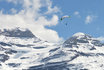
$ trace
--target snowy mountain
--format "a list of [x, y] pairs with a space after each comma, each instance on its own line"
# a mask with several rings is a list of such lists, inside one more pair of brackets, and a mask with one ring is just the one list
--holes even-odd
[[36, 37], [31, 31], [27, 29], [15, 28], [10, 30], [8, 29], [0, 30], [0, 70], [104, 70], [104, 44], [100, 42], [100, 41], [95, 38], [94, 38], [89, 35], [82, 33], [77, 33], [75, 34], [64, 42], [63, 44], [51, 43], [47, 41], [44, 41]]
[[21, 28], [17, 27], [19, 28], [11, 29], [6, 29], [0, 30], [0, 35], [3, 35], [9, 37], [31, 37], [31, 38], [36, 36], [34, 35], [33, 35], [31, 31], [27, 29]]

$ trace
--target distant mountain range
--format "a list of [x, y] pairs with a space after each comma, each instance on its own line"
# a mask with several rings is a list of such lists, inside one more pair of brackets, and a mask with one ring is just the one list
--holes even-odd
[[44, 41], [36, 37], [29, 29], [16, 28], [14, 29], [8, 29], [0, 30], [0, 70], [104, 70], [104, 43], [102, 43], [98, 40], [89, 35], [82, 33], [77, 33], [75, 34], [64, 42], [63, 44], [51, 43], [47, 41]]

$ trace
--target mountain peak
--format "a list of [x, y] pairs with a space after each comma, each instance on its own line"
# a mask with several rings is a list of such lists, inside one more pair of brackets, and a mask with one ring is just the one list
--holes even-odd
[[79, 39], [87, 39], [92, 38], [90, 35], [80, 32], [76, 33], [71, 37], [73, 37]]
[[103, 43], [102, 43], [98, 40], [97, 39], [90, 36], [90, 35], [79, 32], [75, 34], [64, 42], [64, 45], [68, 47], [72, 47], [74, 45], [78, 46], [80, 44], [86, 44], [95, 46], [99, 46], [99, 47], [103, 45]]
[[0, 35], [2, 35], [10, 37], [31, 37], [31, 38], [36, 36], [34, 35], [33, 34], [30, 30], [25, 28], [21, 28], [17, 27], [18, 28], [10, 29], [6, 29], [0, 30]]
[[76, 33], [72, 36], [84, 36], [85, 34], [81, 32], [77, 32], [79, 33]]

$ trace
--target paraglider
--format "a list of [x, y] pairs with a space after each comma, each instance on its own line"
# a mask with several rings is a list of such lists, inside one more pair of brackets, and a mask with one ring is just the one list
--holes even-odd
[[[68, 18], [72, 17], [67, 15], [60, 18], [61, 22], [62, 21], [66, 18]], [[65, 23], [66, 25], [68, 24], [66, 23]]]
[[61, 17], [60, 21], [61, 19], [61, 21], [66, 18], [70, 18], [71, 17], [67, 15], [62, 17]]

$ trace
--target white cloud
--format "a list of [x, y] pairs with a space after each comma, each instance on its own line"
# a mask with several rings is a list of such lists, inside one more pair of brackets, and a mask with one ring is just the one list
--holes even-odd
[[79, 15], [79, 13], [80, 12], [76, 11], [75, 10], [74, 15]]
[[89, 15], [87, 17], [86, 15], [85, 23], [88, 24], [92, 22], [96, 17], [97, 16]]
[[79, 18], [81, 18], [80, 13], [77, 11], [75, 11], [74, 14], [76, 16]]
[[86, 24], [91, 23], [92, 19], [92, 17], [88, 15], [86, 18], [85, 22]]
[[53, 1], [47, 0], [47, 4], [45, 4], [49, 7], [47, 7], [48, 11], [45, 13], [48, 14], [53, 13], [60, 12], [59, 8], [56, 6], [55, 5], [52, 9], [52, 2]]
[[[53, 30], [45, 28], [45, 26], [54, 26], [58, 24], [58, 16], [56, 14], [50, 14], [52, 17], [53, 18], [48, 18], [47, 20], [46, 15], [47, 17], [46, 13], [48, 12], [48, 16], [49, 14], [50, 13], [51, 13], [56, 10], [56, 12], [55, 13], [59, 11], [57, 11], [58, 9], [58, 7], [54, 6], [53, 8], [52, 6], [52, 2], [49, 0], [42, 0], [44, 1], [38, 0], [14, 0], [16, 1], [12, 0], [8, 0], [6, 1], [11, 2], [15, 4], [19, 4], [18, 3], [22, 4], [22, 8], [24, 8], [17, 13], [15, 12], [18, 10], [14, 9], [10, 10], [15, 14], [10, 15], [12, 14], [3, 14], [1, 10], [0, 15], [0, 26], [1, 30], [3, 28], [10, 28], [8, 29], [18, 27], [26, 28], [29, 28], [35, 35], [44, 40], [47, 40], [51, 42], [58, 42], [62, 40], [63, 39], [59, 37], [57, 32]], [[41, 8], [43, 7], [47, 8], [47, 10], [46, 12], [40, 13], [42, 10]], [[57, 9], [55, 9], [56, 7]], [[50, 10], [51, 8], [51, 12]], [[44, 4], [45, 3], [47, 4]]]

